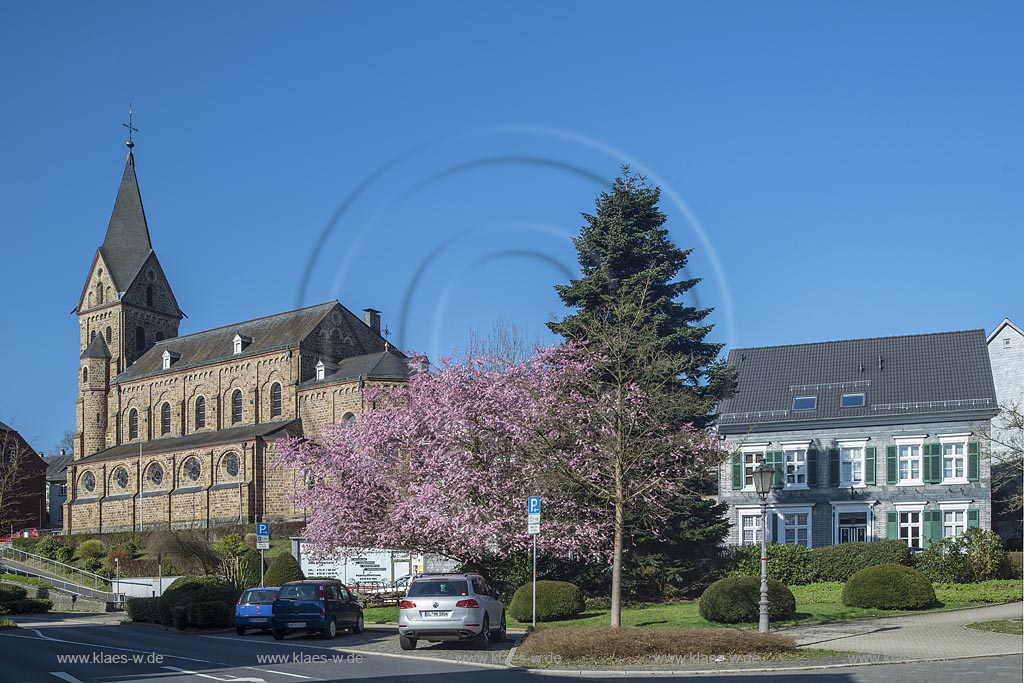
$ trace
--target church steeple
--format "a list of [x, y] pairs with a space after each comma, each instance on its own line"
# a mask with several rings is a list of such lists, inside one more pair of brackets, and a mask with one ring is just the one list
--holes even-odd
[[125, 167], [103, 244], [100, 249], [118, 292], [125, 292], [153, 250], [135, 170], [134, 153], [129, 149]]

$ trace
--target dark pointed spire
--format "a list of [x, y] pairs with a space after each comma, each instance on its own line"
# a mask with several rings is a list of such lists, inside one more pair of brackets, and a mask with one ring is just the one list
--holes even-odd
[[151, 242], [135, 171], [133, 154], [131, 149], [135, 144], [129, 139], [129, 150], [123, 175], [103, 244], [100, 248], [118, 292], [125, 292], [152, 251]]
[[98, 333], [92, 340], [81, 355], [81, 359], [92, 358], [102, 358], [109, 359], [112, 357], [107, 344], [102, 333]]

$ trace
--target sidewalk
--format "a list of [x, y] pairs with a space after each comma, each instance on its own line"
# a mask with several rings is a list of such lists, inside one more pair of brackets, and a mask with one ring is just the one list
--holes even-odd
[[1022, 603], [1014, 603], [960, 610], [809, 626], [793, 626], [774, 629], [773, 632], [794, 638], [799, 646], [890, 656], [902, 659], [945, 659], [978, 656], [1019, 654], [1024, 653], [1024, 641], [1020, 636], [967, 629], [966, 624], [982, 621], [1022, 618]]

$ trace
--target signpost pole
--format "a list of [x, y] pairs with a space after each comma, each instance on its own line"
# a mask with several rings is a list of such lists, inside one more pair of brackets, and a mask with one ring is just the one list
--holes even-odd
[[257, 542], [257, 547], [260, 551], [261, 564], [260, 562], [261, 571], [260, 586], [264, 585], [264, 551], [269, 548], [270, 530], [270, 523], [256, 522]]
[[264, 565], [265, 567], [264, 558], [264, 550], [262, 549], [260, 550], [261, 564], [261, 571], [260, 586], [262, 587], [264, 584]]
[[536, 560], [537, 556], [536, 551], [536, 541], [537, 535], [533, 533], [533, 565], [532, 580], [533, 584], [532, 599], [532, 625], [534, 629], [536, 626], [536, 585], [537, 577]]

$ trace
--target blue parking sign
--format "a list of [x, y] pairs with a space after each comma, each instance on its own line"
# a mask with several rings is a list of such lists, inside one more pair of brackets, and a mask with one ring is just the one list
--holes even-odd
[[539, 514], [541, 511], [541, 500], [540, 496], [530, 496], [528, 499], [528, 514]]
[[260, 522], [256, 524], [256, 532], [257, 536], [269, 536], [270, 532], [269, 523]]

